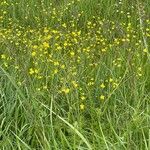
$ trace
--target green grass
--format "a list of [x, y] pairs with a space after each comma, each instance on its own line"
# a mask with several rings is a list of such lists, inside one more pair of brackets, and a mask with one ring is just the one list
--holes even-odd
[[123, 1], [111, 0], [25, 0], [1, 0], [0, 5], [0, 149], [5, 150], [60, 150], [133, 150], [150, 150], [150, 56], [149, 52], [150, 46], [150, 0], [137, 1], [121, 0]]

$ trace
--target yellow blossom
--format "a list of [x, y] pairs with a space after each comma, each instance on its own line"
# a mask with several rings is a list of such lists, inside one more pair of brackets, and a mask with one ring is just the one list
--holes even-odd
[[100, 86], [102, 89], [106, 87], [105, 86], [103, 82]]
[[81, 100], [85, 100], [87, 98], [85, 96], [81, 96]]
[[85, 105], [84, 104], [80, 104], [80, 109], [83, 110], [85, 109]]
[[66, 94], [67, 94], [71, 91], [70, 90], [69, 88], [62, 88], [62, 90], [60, 90]]
[[74, 81], [72, 81], [73, 86], [76, 88], [78, 87], [78, 84]]
[[72, 51], [71, 50], [70, 54], [72, 57], [76, 54]]
[[103, 96], [102, 94], [100, 97], [101, 100], [104, 100], [105, 98], [104, 94]]
[[34, 44], [33, 49], [37, 49], [38, 47], [39, 46], [35, 45]]
[[40, 72], [38, 71], [40, 70], [36, 69], [34, 71], [36, 74]]
[[31, 55], [34, 57], [36, 54], [36, 52], [34, 50]]
[[113, 79], [111, 78], [110, 77], [109, 82], [113, 82]]
[[46, 85], [42, 87], [44, 88], [43, 89], [47, 90], [48, 89]]
[[29, 72], [30, 75], [34, 74], [34, 72], [33, 68], [31, 68], [30, 67]]
[[144, 51], [143, 52], [147, 53], [148, 51], [148, 49], [146, 48], [142, 50]]
[[6, 59], [6, 55], [4, 54], [2, 54], [1, 57], [2, 59]]
[[54, 72], [54, 74], [57, 74], [58, 73], [58, 69], [55, 69]]
[[48, 33], [50, 31], [46, 28], [44, 28], [44, 33]]
[[59, 64], [59, 62], [57, 60], [55, 63], [54, 61], [54, 66], [58, 66]]
[[45, 48], [49, 48], [49, 43], [45, 42], [43, 44], [44, 49]]
[[65, 67], [65, 65], [61, 65], [61, 68], [64, 69]]

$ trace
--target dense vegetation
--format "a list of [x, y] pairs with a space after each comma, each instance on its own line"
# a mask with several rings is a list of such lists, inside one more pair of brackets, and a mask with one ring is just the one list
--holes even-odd
[[0, 3], [0, 149], [5, 150], [78, 150], [144, 150], [150, 150], [150, 56], [149, 52], [150, 44], [150, 1], [148, 0], [85, 0], [1, 0]]

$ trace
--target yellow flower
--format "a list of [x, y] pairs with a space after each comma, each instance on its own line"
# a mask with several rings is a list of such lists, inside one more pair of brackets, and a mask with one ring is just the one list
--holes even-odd
[[6, 55], [4, 54], [2, 54], [1, 57], [2, 59], [6, 59]]
[[4, 65], [7, 69], [8, 65], [7, 62], [6, 64], [5, 62]]
[[36, 69], [33, 71], [37, 74], [40, 72], [38, 71], [40, 70]]
[[65, 23], [64, 24], [63, 22], [62, 27], [66, 28], [67, 27]]
[[30, 67], [29, 72], [30, 75], [34, 74], [34, 72], [33, 68], [31, 68]]
[[85, 105], [84, 104], [80, 104], [80, 109], [83, 110], [85, 109]]
[[43, 76], [39, 75], [38, 74], [37, 79], [42, 79], [42, 77]]
[[69, 88], [62, 88], [62, 90], [60, 90], [66, 94], [67, 94], [71, 91], [70, 90]]
[[64, 42], [64, 46], [66, 47], [68, 45], [67, 42]]
[[61, 65], [61, 69], [64, 69], [65, 67], [65, 65]]
[[100, 86], [102, 89], [106, 87], [105, 86], [103, 82]]
[[111, 78], [110, 77], [109, 82], [113, 82], [113, 79]]
[[49, 43], [45, 42], [43, 44], [44, 49], [45, 48], [49, 48]]
[[23, 84], [19, 81], [18, 80], [18, 85], [21, 86]]
[[58, 66], [59, 64], [59, 62], [57, 60], [55, 63], [54, 61], [54, 66]]
[[72, 57], [76, 54], [72, 51], [71, 50], [70, 54]]
[[43, 89], [47, 90], [48, 89], [46, 85], [42, 87], [44, 88]]
[[146, 48], [142, 50], [144, 51], [143, 52], [147, 53], [148, 51], [148, 49]]
[[55, 69], [54, 72], [54, 74], [57, 74], [58, 73], [58, 69]]
[[141, 73], [137, 73], [139, 74], [137, 75], [141, 77], [143, 75]]
[[60, 46], [59, 46], [55, 49], [60, 50], [63, 48]]
[[40, 88], [36, 88], [37, 92], [38, 91], [42, 90]]
[[85, 100], [87, 98], [85, 96], [81, 96], [81, 100]]
[[87, 85], [90, 86], [94, 85], [94, 83], [95, 82], [91, 81], [90, 82], [89, 81]]
[[36, 54], [36, 52], [34, 51], [30, 54], [34, 57]]
[[137, 70], [142, 71], [142, 68], [140, 67], [137, 68], [139, 69]]
[[72, 81], [73, 86], [76, 88], [78, 87], [78, 84], [74, 81]]
[[46, 28], [44, 28], [44, 33], [48, 33], [50, 31]]
[[100, 97], [101, 100], [104, 100], [105, 98], [104, 94], [103, 96], [102, 94]]
[[106, 48], [102, 48], [101, 50], [102, 52], [106, 52]]
[[45, 38], [46, 40], [50, 40], [52, 36], [51, 35], [47, 35]]
[[113, 84], [113, 88], [115, 88], [119, 86], [119, 84], [114, 82]]
[[16, 64], [15, 69], [19, 69], [19, 65], [18, 67]]
[[38, 47], [39, 46], [35, 45], [34, 44], [33, 49], [37, 49]]

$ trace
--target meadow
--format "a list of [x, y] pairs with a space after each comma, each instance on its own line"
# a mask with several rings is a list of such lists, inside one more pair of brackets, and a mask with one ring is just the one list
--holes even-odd
[[0, 3], [0, 150], [150, 150], [150, 44], [150, 0], [1, 0]]

